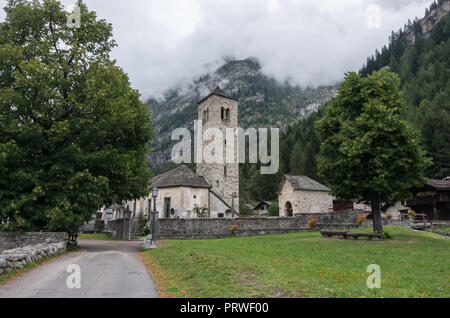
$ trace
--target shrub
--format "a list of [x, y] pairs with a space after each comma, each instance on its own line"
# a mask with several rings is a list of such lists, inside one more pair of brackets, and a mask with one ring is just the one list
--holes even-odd
[[318, 227], [318, 220], [315, 218], [311, 218], [308, 222], [309, 228], [314, 229]]
[[207, 218], [209, 214], [209, 210], [206, 208], [202, 208], [197, 205], [195, 205], [193, 209], [193, 211], [197, 216], [199, 218]]
[[365, 221], [366, 217], [367, 216], [363, 214], [359, 214], [361, 215], [358, 215], [357, 220], [357, 224], [360, 225]]
[[392, 239], [392, 235], [390, 231], [386, 229], [385, 228], [383, 234], [385, 239]]
[[417, 215], [415, 211], [411, 210], [408, 212], [409, 217], [411, 220], [415, 220], [417, 217]]
[[387, 213], [386, 216], [386, 220], [392, 220], [393, 219], [393, 215], [391, 213]]
[[145, 234], [146, 224], [148, 223], [148, 219], [147, 218], [143, 218], [140, 222], [139, 227], [139, 234], [140, 236], [144, 236]]
[[276, 202], [273, 202], [268, 211], [269, 216], [275, 217], [279, 217], [279, 204], [276, 200]]
[[232, 225], [229, 229], [230, 234], [234, 236], [236, 233], [238, 229], [238, 225]]
[[252, 215], [252, 213], [251, 209], [246, 206], [247, 205], [242, 205], [240, 208], [240, 215], [243, 216], [248, 216]]

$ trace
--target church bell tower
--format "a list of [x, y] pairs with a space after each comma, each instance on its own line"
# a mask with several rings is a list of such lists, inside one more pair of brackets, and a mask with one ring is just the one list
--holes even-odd
[[[213, 92], [198, 103], [198, 120], [202, 127], [203, 138], [200, 139], [201, 147], [197, 149], [201, 154], [196, 153], [197, 159], [197, 175], [202, 176], [212, 187], [211, 191], [222, 198], [230, 207], [234, 205], [234, 211], [239, 214], [239, 173], [238, 150], [238, 139], [236, 133], [238, 127], [238, 100], [228, 95], [218, 87]], [[204, 159], [210, 155], [218, 159], [213, 162]], [[220, 131], [222, 135], [222, 139], [216, 135]]]

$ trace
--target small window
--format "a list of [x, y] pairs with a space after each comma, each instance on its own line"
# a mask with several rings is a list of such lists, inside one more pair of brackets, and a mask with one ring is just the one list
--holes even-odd
[[227, 167], [224, 167], [224, 176], [227, 177]]
[[225, 110], [222, 106], [221, 111], [221, 120], [224, 120], [225, 118]]
[[198, 198], [196, 197], [198, 196], [194, 195], [194, 199]]
[[218, 216], [218, 218], [224, 218], [224, 214], [223, 213], [219, 213]]
[[230, 109], [227, 109], [226, 112], [226, 120], [229, 121], [230, 121]]

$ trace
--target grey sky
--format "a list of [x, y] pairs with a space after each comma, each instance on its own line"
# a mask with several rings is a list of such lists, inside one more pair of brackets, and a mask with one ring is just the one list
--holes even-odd
[[[96, 11], [100, 17], [113, 24], [115, 38], [120, 46], [113, 51], [113, 56], [129, 75], [134, 87], [139, 89], [145, 99], [151, 95], [157, 95], [181, 81], [195, 78], [204, 73], [208, 64], [219, 64], [224, 57], [243, 58], [253, 56], [260, 60], [264, 72], [280, 80], [287, 80], [303, 86], [333, 83], [341, 79], [345, 72], [358, 70], [369, 55], [386, 43], [392, 30], [398, 30], [409, 19], [422, 16], [432, 0], [227, 0], [84, 0], [90, 9]], [[367, 9], [370, 4], [378, 4], [381, 9], [381, 28], [371, 28], [367, 26], [368, 18], [373, 18], [373, 10]], [[73, 4], [75, 0], [63, 0], [63, 4]], [[3, 8], [7, 0], [0, 0]], [[5, 18], [2, 11], [0, 19]]]

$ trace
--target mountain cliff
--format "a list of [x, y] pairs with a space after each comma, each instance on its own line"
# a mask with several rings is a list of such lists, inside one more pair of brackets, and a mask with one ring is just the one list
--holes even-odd
[[152, 113], [155, 127], [155, 135], [152, 146], [153, 151], [150, 155], [150, 164], [152, 169], [158, 169], [170, 160], [171, 148], [172, 143], [170, 137], [173, 130], [180, 127], [192, 128], [193, 122], [197, 117], [197, 101], [211, 92], [215, 87], [219, 86], [228, 94], [240, 100], [239, 107], [239, 123], [242, 128], [255, 127], [274, 127], [285, 128], [294, 121], [305, 117], [311, 113], [316, 111], [337, 94], [337, 85], [312, 88], [302, 88], [285, 83], [281, 83], [262, 73], [260, 63], [252, 57], [244, 60], [231, 60], [212, 72], [207, 73], [195, 81], [181, 84], [167, 91], [162, 99], [152, 98], [147, 102]]

